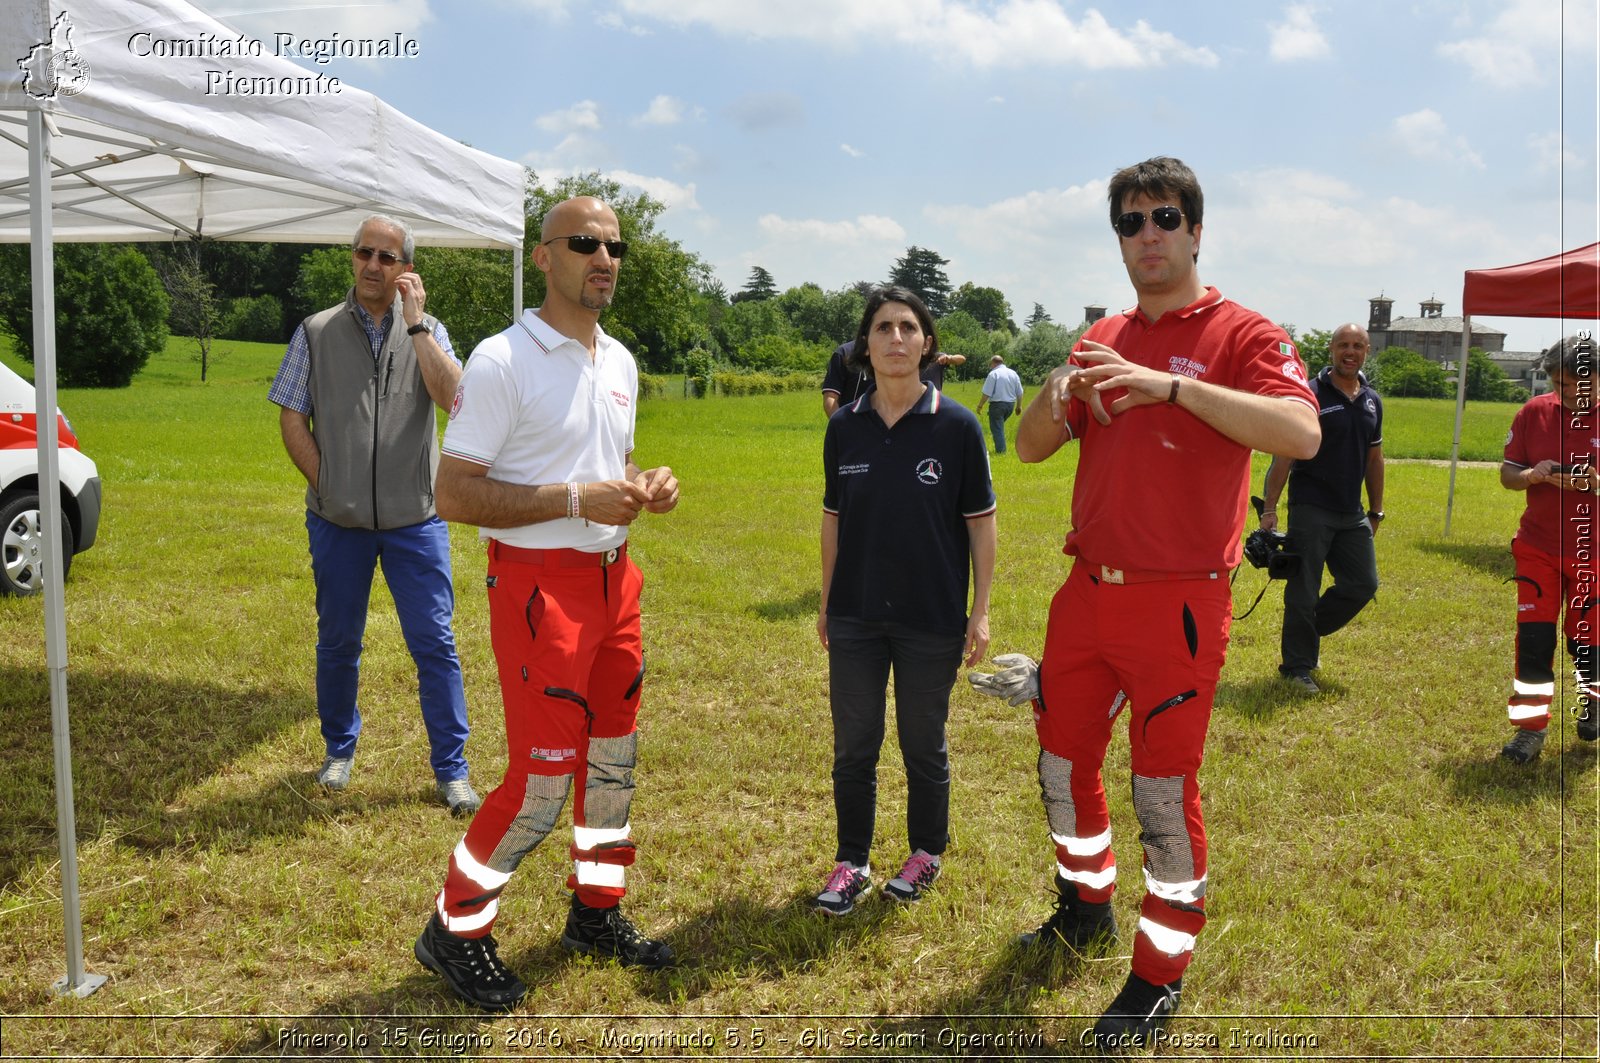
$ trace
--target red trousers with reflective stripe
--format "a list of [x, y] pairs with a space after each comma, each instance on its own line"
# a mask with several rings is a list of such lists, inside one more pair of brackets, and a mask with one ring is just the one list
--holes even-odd
[[[1542, 636], [1536, 629], [1525, 641], [1524, 624], [1548, 624], [1553, 628], [1560, 617], [1565, 638], [1580, 645], [1600, 645], [1600, 621], [1592, 609], [1597, 589], [1597, 566], [1592, 550], [1585, 559], [1559, 557], [1514, 538], [1511, 547], [1515, 565], [1515, 585], [1517, 589], [1517, 629], [1515, 678], [1528, 683], [1553, 683], [1556, 645], [1548, 627]], [[1514, 690], [1507, 706], [1531, 711], [1542, 708], [1544, 714], [1513, 720], [1514, 725], [1534, 731], [1547, 727], [1553, 695], [1521, 694]]]
[[[1117, 710], [1126, 714], [1133, 774], [1150, 780], [1181, 778], [1182, 817], [1194, 881], [1206, 875], [1207, 847], [1197, 777], [1220, 671], [1224, 662], [1231, 619], [1231, 595], [1226, 579], [1193, 579], [1112, 585], [1098, 579], [1099, 568], [1079, 559], [1051, 605], [1040, 677], [1041, 695], [1035, 723], [1042, 748], [1072, 764], [1071, 797], [1076, 817], [1075, 838], [1090, 838], [1108, 831], [1110, 823], [1101, 771]], [[1143, 931], [1135, 938], [1132, 971], [1153, 984], [1165, 984], [1180, 976], [1193, 954], [1186, 950], [1173, 957], [1154, 947]], [[1204, 900], [1176, 905], [1146, 892], [1140, 915], [1174, 931], [1196, 936], [1205, 923]], [[1068, 870], [1095, 871], [1112, 865], [1110, 851], [1087, 857], [1058, 856]], [[1115, 883], [1102, 889], [1079, 888], [1079, 896], [1091, 904], [1109, 900]]]
[[[502, 690], [509, 757], [503, 782], [487, 796], [466, 832], [465, 846], [474, 859], [487, 866], [520, 811], [528, 775], [575, 775], [573, 824], [587, 827], [584, 804], [589, 739], [627, 736], [635, 731], [643, 667], [639, 601], [644, 579], [636, 566], [625, 556], [610, 566], [574, 567], [532, 564], [497, 559], [491, 546], [488, 568], [491, 636]], [[484, 891], [457, 868], [453, 860], [442, 898], [447, 912], [461, 914], [482, 908]], [[617, 896], [588, 896], [580, 889], [580, 900], [599, 906], [616, 904]]]

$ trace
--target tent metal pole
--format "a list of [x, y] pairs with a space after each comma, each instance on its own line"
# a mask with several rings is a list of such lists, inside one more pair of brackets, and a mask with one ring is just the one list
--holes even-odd
[[520, 318], [523, 310], [523, 289], [524, 271], [522, 248], [520, 244], [512, 248], [513, 264], [513, 318]]
[[1447, 538], [1450, 533], [1459, 454], [1461, 442], [1471, 331], [1471, 315], [1464, 315], [1461, 351], [1458, 372], [1455, 417], [1446, 510], [1443, 534]]
[[87, 997], [106, 981], [105, 976], [87, 974], [84, 968], [66, 677], [67, 657], [62, 556], [58, 445], [52, 207], [49, 163], [52, 143], [43, 112], [36, 107], [28, 111], [30, 200], [33, 208], [30, 225], [32, 302], [39, 473], [39, 496], [44, 545], [43, 588], [57, 808], [58, 840], [60, 849], [67, 974], [52, 984], [56, 993]]

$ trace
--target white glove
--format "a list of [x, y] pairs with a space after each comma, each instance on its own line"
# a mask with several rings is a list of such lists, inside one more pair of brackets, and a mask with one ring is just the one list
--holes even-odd
[[1013, 653], [996, 656], [993, 660], [1000, 671], [994, 674], [970, 672], [967, 678], [972, 687], [981, 693], [1003, 698], [1012, 706], [1020, 706], [1037, 698], [1039, 693], [1038, 665], [1026, 655]]

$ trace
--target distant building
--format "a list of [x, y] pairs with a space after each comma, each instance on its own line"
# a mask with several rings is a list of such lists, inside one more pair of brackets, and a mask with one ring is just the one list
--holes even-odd
[[[1443, 303], [1434, 298], [1421, 302], [1419, 316], [1390, 319], [1393, 300], [1380, 295], [1369, 300], [1369, 332], [1372, 352], [1377, 353], [1389, 347], [1401, 347], [1416, 351], [1454, 374], [1460, 356], [1464, 317], [1443, 315]], [[1474, 321], [1471, 326], [1471, 346], [1483, 350], [1511, 381], [1536, 394], [1548, 389], [1547, 379], [1536, 367], [1540, 352], [1504, 351], [1505, 332]]]

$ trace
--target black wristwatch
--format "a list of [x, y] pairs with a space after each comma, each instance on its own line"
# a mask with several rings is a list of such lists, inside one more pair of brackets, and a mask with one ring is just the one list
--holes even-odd
[[1369, 519], [1378, 521], [1380, 522], [1384, 520], [1385, 516], [1384, 512], [1379, 510], [1368, 510], [1366, 515]]
[[432, 332], [427, 323], [420, 322], [407, 328], [407, 336], [414, 336], [423, 332]]

